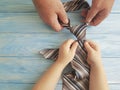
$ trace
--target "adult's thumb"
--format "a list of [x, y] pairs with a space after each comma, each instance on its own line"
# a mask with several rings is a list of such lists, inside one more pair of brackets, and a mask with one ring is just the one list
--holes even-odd
[[96, 15], [98, 11], [95, 7], [90, 7], [92, 8], [88, 11], [86, 19], [86, 22], [89, 23], [92, 21], [92, 18], [93, 20]]
[[68, 22], [68, 18], [66, 13], [64, 9], [63, 9], [59, 11], [58, 16], [59, 18], [62, 22], [63, 23], [67, 24]]

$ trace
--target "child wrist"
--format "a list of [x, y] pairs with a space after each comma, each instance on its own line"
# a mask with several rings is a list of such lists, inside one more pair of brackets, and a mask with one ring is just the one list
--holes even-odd
[[57, 63], [62, 66], [64, 67], [69, 63], [65, 62], [65, 60], [61, 61], [60, 59], [57, 59], [56, 62]]
[[96, 63], [90, 64], [90, 67], [93, 68], [99, 68], [103, 66], [102, 63], [103, 62], [100, 62]]

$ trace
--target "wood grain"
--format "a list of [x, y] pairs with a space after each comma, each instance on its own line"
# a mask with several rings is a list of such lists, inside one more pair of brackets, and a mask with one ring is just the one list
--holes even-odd
[[[47, 25], [44, 23], [43, 22], [39, 17], [37, 13], [0, 13], [0, 32], [5, 32], [9, 33], [7, 32], [18, 33], [57, 33], [55, 32], [54, 32], [52, 28], [51, 28]], [[120, 15], [118, 14], [110, 14], [109, 17], [108, 17], [99, 25], [95, 27], [89, 26], [87, 32], [90, 33], [98, 34], [103, 33], [107, 33], [120, 34], [120, 28], [119, 21]], [[81, 19], [79, 13], [68, 13], [68, 17], [70, 18], [72, 22], [71, 23], [72, 25], [76, 25], [79, 24]], [[66, 32], [65, 28], [63, 31], [65, 30]], [[114, 25], [114, 29], [113, 27]]]
[[[33, 5], [32, 0], [21, 0], [23, 1], [19, 0], [9, 0], [11, 1], [7, 0], [0, 0], [0, 12], [8, 13], [12, 13], [10, 12], [15, 13], [13, 12], [18, 13], [24, 13], [22, 12], [27, 13], [32, 12], [36, 12], [36, 11]], [[120, 1], [119, 0], [115, 0], [115, 2], [112, 10], [111, 13], [120, 13], [120, 8], [119, 10], [120, 6], [119, 3], [120, 5]], [[85, 0], [88, 1], [91, 5], [91, 0]], [[68, 0], [61, 0], [64, 1], [70, 1]]]
[[[36, 81], [44, 71], [46, 71], [49, 66], [54, 62], [50, 60], [46, 60], [42, 57], [38, 58], [22, 57], [1, 57], [0, 60], [0, 73], [1, 71], [0, 78], [0, 82], [7, 83], [35, 83]], [[105, 69], [108, 79], [108, 82], [111, 84], [120, 83], [120, 73], [118, 72], [120, 68], [119, 69], [120, 62], [120, 58], [103, 58], [103, 62]], [[58, 82], [61, 83], [61, 82], [62, 81]]]
[[[70, 38], [76, 39], [70, 33], [68, 30], [64, 29], [60, 32], [58, 33], [53, 31], [53, 29], [51, 28], [42, 21], [39, 17], [33, 5], [32, 0], [0, 0], [0, 90], [31, 90], [33, 86], [39, 78], [47, 69], [53, 62], [54, 61], [49, 60], [45, 60], [40, 54], [39, 56], [39, 51], [44, 48], [58, 48], [63, 41]], [[120, 88], [120, 71], [119, 73], [120, 65], [120, 52], [119, 54], [120, 48], [120, 19], [119, 21], [120, 15], [120, 0], [115, 0], [115, 2], [111, 12], [109, 16], [99, 25], [95, 27], [88, 27], [87, 34], [87, 39], [91, 39], [99, 43], [101, 47], [103, 62], [107, 76], [109, 85], [110, 86], [110, 90], [119, 90]], [[68, 16], [71, 20], [72, 25], [75, 25], [80, 23], [81, 18], [79, 13], [68, 13]], [[62, 84], [61, 80], [60, 80], [57, 85], [56, 90], [61, 90], [61, 84]], [[91, 3], [91, 0], [86, 0], [90, 3]], [[67, 0], [62, 0], [65, 1], [69, 1]]]

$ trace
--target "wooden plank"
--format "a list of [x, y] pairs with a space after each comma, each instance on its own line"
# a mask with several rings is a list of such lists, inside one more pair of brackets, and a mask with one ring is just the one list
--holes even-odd
[[120, 88], [120, 84], [111, 84], [109, 85], [110, 89], [111, 90], [119, 90]]
[[46, 60], [43, 58], [42, 57], [38, 59], [34, 58], [30, 58], [29, 56], [29, 58], [19, 57], [12, 57], [14, 58], [8, 57], [8, 58], [6, 57], [4, 58], [0, 58], [0, 82], [3, 83], [35, 83], [40, 76], [52, 63], [52, 61], [50, 60]]
[[[44, 48], [46, 47], [50, 48], [57, 47], [65, 40], [69, 38], [73, 38], [73, 36], [66, 30], [63, 31], [59, 33], [54, 32], [52, 29], [42, 22], [42, 21], [39, 17], [33, 5], [31, 0], [27, 0], [23, 1], [19, 0], [0, 0], [0, 43], [1, 41], [0, 48], [0, 90], [30, 90], [34, 84], [44, 71], [48, 70], [47, 69], [53, 62], [49, 60], [45, 60], [42, 56], [39, 55], [39, 50]], [[119, 17], [120, 10], [117, 8], [120, 8], [120, 1], [116, 0], [114, 6], [112, 10], [112, 13], [103, 23], [96, 27], [89, 27], [87, 31], [87, 38], [93, 39], [99, 43], [102, 49], [102, 56], [105, 57], [111, 57], [109, 58], [103, 58], [103, 61], [107, 75], [111, 90], [119, 90], [120, 86], [120, 73], [118, 72], [120, 68], [119, 66], [120, 62], [120, 43], [119, 36], [120, 32], [119, 29], [120, 27], [119, 22], [120, 15]], [[78, 23], [80, 19], [79, 14], [71, 13], [67, 14], [71, 19], [74, 25]], [[56, 90], [61, 90], [61, 82], [60, 80]], [[44, 42], [44, 40], [46, 41], [48, 42]]]
[[[6, 12], [4, 13], [13, 12], [19, 13], [24, 12], [26, 13], [27, 12], [36, 12], [36, 11], [33, 5], [32, 0], [10, 0], [12, 1], [6, 0], [0, 0], [0, 12]], [[119, 0], [115, 0], [114, 7], [113, 5], [112, 13], [120, 13], [120, 8], [119, 10], [120, 6], [119, 3], [120, 5], [120, 1]], [[86, 0], [90, 3], [91, 3], [91, 0]], [[68, 0], [62, 0], [65, 1], [70, 1]]]
[[[0, 87], [0, 89], [3, 90], [31, 90], [34, 84], [0, 84], [1, 89]], [[111, 90], [119, 90], [120, 88], [120, 84], [114, 84], [116, 85], [112, 84], [114, 85], [109, 85], [110, 89]], [[61, 85], [57, 85], [55, 90], [62, 90], [61, 87]]]
[[33, 84], [22, 84], [10, 83], [6, 84], [0, 83], [0, 90], [32, 90]]
[[[0, 42], [4, 42], [0, 44], [0, 56], [32, 56], [36, 55], [34, 56], [40, 56], [38, 55], [40, 50], [46, 47], [50, 48], [51, 46], [51, 48], [54, 47], [54, 48], [58, 46], [61, 42], [62, 41], [68, 38], [69, 37], [71, 36], [66, 37], [66, 38], [62, 36], [65, 36], [65, 34], [59, 34], [60, 36], [58, 41], [58, 37], [57, 39], [58, 35], [57, 33], [53, 35], [49, 33], [44, 34], [40, 33], [42, 34], [21, 34], [15, 33], [17, 34], [13, 33], [11, 34], [7, 33], [3, 33], [5, 34], [0, 34]], [[56, 45], [57, 43], [58, 45]], [[47, 35], [49, 36], [46, 36]]]
[[[40, 33], [45, 31], [49, 32], [50, 30], [54, 31], [52, 29], [42, 22], [42, 21], [39, 17], [37, 13], [1, 13], [0, 16], [0, 32], [17, 32], [26, 33], [30, 32], [33, 33], [37, 33], [35, 32]], [[77, 18], [73, 18], [71, 19], [73, 24], [74, 24], [74, 25], [79, 23], [78, 19], [80, 19], [79, 14], [80, 13], [74, 14], [76, 13], [71, 14], [73, 13], [67, 15], [70, 17], [75, 17]]]
[[[35, 83], [43, 73], [44, 72], [46, 71], [49, 66], [54, 62], [50, 60], [45, 60], [45, 59], [41, 57], [39, 58], [33, 58], [27, 57], [29, 58], [21, 57], [0, 57], [0, 83]], [[120, 72], [118, 72], [120, 68], [120, 58], [103, 58], [103, 62], [105, 70], [107, 75], [108, 81], [111, 84], [115, 84], [120, 83]], [[58, 82], [61, 83], [61, 80]]]
[[0, 0], [0, 12], [9, 13], [10, 12], [14, 12], [18, 13], [22, 12], [27, 13], [32, 12], [36, 12], [36, 11], [32, 2], [32, 0], [10, 0], [12, 1], [6, 0]]
[[[0, 43], [1, 41], [0, 48], [0, 56], [26, 56], [35, 57], [39, 57], [39, 52], [41, 49], [48, 48], [58, 48], [61, 44], [61, 43], [67, 39], [72, 38], [73, 38], [73, 35], [68, 31], [64, 32], [62, 32], [54, 34], [52, 32], [48, 33], [34, 34], [28, 34], [12, 33], [0, 33]], [[120, 52], [119, 54], [120, 48], [120, 41], [119, 36], [120, 38], [119, 34], [113, 35], [115, 34], [98, 34], [92, 35], [94, 34], [88, 34], [87, 37], [89, 39], [91, 39], [98, 42], [100, 44], [102, 51], [102, 56], [105, 57], [120, 57]]]
[[[32, 90], [32, 88], [34, 84], [21, 84], [17, 83], [19, 84], [14, 83], [10, 84], [12, 83], [5, 84], [1, 84], [0, 82], [0, 90]], [[57, 85], [55, 90], [62, 90], [61, 85], [62, 84], [58, 85]], [[49, 90], [49, 89], [48, 88], [48, 90]]]
[[[0, 13], [0, 32], [10, 32], [25, 33], [51, 33], [53, 31], [54, 33], [53, 29], [52, 29], [42, 22], [42, 21], [37, 14], [38, 13], [5, 13], [7, 14], [3, 13]], [[87, 32], [90, 33], [111, 33], [116, 34], [120, 33], [120, 26], [119, 24], [120, 22], [118, 18], [120, 18], [120, 15], [118, 14], [110, 14], [110, 16], [99, 25], [95, 27], [88, 27], [88, 28]], [[80, 24], [80, 20], [81, 20], [79, 13], [75, 14], [76, 13], [69, 13], [68, 16], [70, 17], [72, 25]], [[64, 29], [62, 30], [66, 31], [66, 29]]]

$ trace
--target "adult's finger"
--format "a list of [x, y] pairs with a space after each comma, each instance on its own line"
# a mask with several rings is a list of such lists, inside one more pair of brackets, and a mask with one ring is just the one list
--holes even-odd
[[98, 11], [95, 7], [91, 7], [91, 8], [88, 12], [86, 19], [86, 22], [89, 23], [91, 22], [94, 17], [95, 17], [98, 12]]
[[95, 26], [99, 24], [108, 16], [109, 12], [106, 10], [101, 10], [93, 19], [90, 23], [90, 25], [91, 25]]
[[80, 14], [81, 16], [86, 18], [87, 16], [88, 10], [87, 9], [83, 9]]
[[56, 31], [60, 31], [62, 28], [62, 27], [59, 23], [57, 14], [54, 14], [50, 16], [47, 23]]
[[62, 9], [58, 11], [60, 12], [56, 13], [58, 14], [58, 18], [64, 23], [67, 24], [68, 22], [68, 18], [66, 13], [64, 9], [65, 8], [60, 8]]

